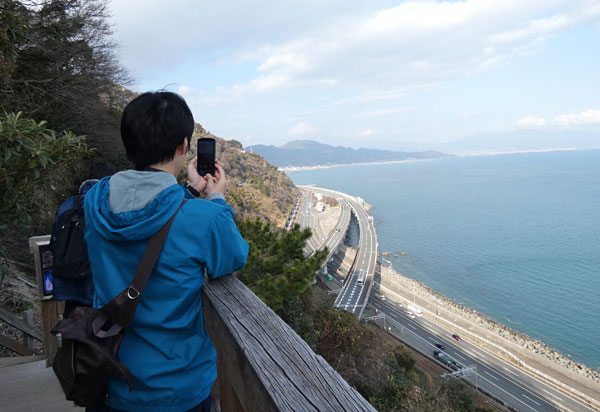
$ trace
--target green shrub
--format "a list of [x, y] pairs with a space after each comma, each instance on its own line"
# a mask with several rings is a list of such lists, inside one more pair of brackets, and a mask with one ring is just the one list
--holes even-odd
[[[45, 122], [38, 123], [34, 120], [22, 117], [21, 113], [5, 113], [0, 119], [0, 190], [3, 194], [0, 198], [0, 229], [5, 229], [9, 225], [31, 226], [36, 209], [40, 209], [40, 198], [50, 199], [60, 190], [52, 179], [59, 170], [67, 170], [73, 176], [78, 176], [87, 166], [85, 160], [94, 154], [94, 150], [87, 147], [84, 136], [76, 136], [69, 132], [58, 133], [47, 128]], [[60, 181], [64, 186], [64, 178]]]

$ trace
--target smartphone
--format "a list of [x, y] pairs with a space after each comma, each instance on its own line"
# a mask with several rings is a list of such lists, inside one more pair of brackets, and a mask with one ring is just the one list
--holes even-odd
[[207, 174], [215, 175], [215, 156], [216, 144], [215, 139], [211, 138], [199, 138], [197, 142], [197, 170], [199, 175], [204, 176]]

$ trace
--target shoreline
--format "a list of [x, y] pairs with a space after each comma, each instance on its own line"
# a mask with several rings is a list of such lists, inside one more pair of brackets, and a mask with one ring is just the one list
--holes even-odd
[[413, 159], [415, 158], [400, 160], [383, 161], [365, 162], [346, 163], [336, 164], [319, 165], [309, 166], [294, 166], [278, 167], [278, 170], [287, 173], [293, 173], [302, 171], [328, 169], [349, 166], [379, 165], [384, 164], [394, 164], [414, 162], [434, 160], [439, 159], [446, 158], [455, 157], [453, 154], [448, 156], [428, 159]]
[[[494, 320], [484, 314], [439, 293], [422, 282], [397, 272], [392, 268], [382, 267], [379, 285], [411, 303], [411, 293], [398, 294], [392, 291], [392, 287], [400, 287], [406, 291], [414, 291], [418, 302], [426, 310], [434, 307], [445, 311], [444, 316], [432, 312], [432, 317], [439, 317], [444, 321], [452, 324], [452, 320], [481, 328], [488, 333], [487, 338], [483, 338], [475, 331], [471, 331], [472, 327], [467, 327], [476, 337], [484, 342], [488, 340], [493, 342], [498, 341], [497, 345], [502, 347], [502, 349], [516, 359], [528, 358], [569, 378], [593, 390], [595, 385], [597, 389], [600, 384], [600, 372], [593, 369], [584, 364], [575, 361], [542, 341]], [[516, 346], [511, 348], [505, 346]]]
[[389, 164], [395, 164], [437, 160], [442, 159], [473, 157], [482, 157], [508, 155], [523, 154], [556, 152], [573, 151], [579, 151], [600, 150], [600, 146], [599, 148], [589, 148], [585, 149], [571, 148], [542, 149], [534, 150], [508, 151], [497, 151], [462, 153], [448, 153], [447, 156], [443, 156], [434, 158], [420, 159], [410, 158], [410, 159], [386, 161], [361, 162], [333, 164], [306, 166], [292, 166], [278, 167], [278, 170], [288, 174], [304, 171], [327, 169], [350, 166], [380, 165]]

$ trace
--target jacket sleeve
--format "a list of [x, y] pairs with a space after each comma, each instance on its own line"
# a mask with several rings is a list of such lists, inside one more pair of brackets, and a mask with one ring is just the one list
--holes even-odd
[[210, 278], [215, 278], [229, 274], [244, 267], [248, 253], [249, 248], [248, 243], [244, 240], [236, 226], [233, 217], [233, 209], [224, 200], [216, 199], [212, 201], [223, 206], [222, 210], [216, 217], [215, 222], [209, 234], [210, 241], [206, 243], [209, 249], [206, 266]]

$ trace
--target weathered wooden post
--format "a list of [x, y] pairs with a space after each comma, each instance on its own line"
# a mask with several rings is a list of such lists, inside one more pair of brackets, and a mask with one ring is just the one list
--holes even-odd
[[30, 251], [34, 256], [36, 275], [41, 301], [41, 310], [44, 342], [46, 357], [46, 365], [50, 366], [52, 363], [57, 350], [57, 344], [54, 336], [50, 332], [58, 320], [57, 306], [56, 301], [52, 300], [47, 288], [44, 289], [45, 277], [51, 276], [52, 258], [52, 253], [49, 247], [50, 239], [50, 235], [42, 235], [29, 238], [29, 245]]

